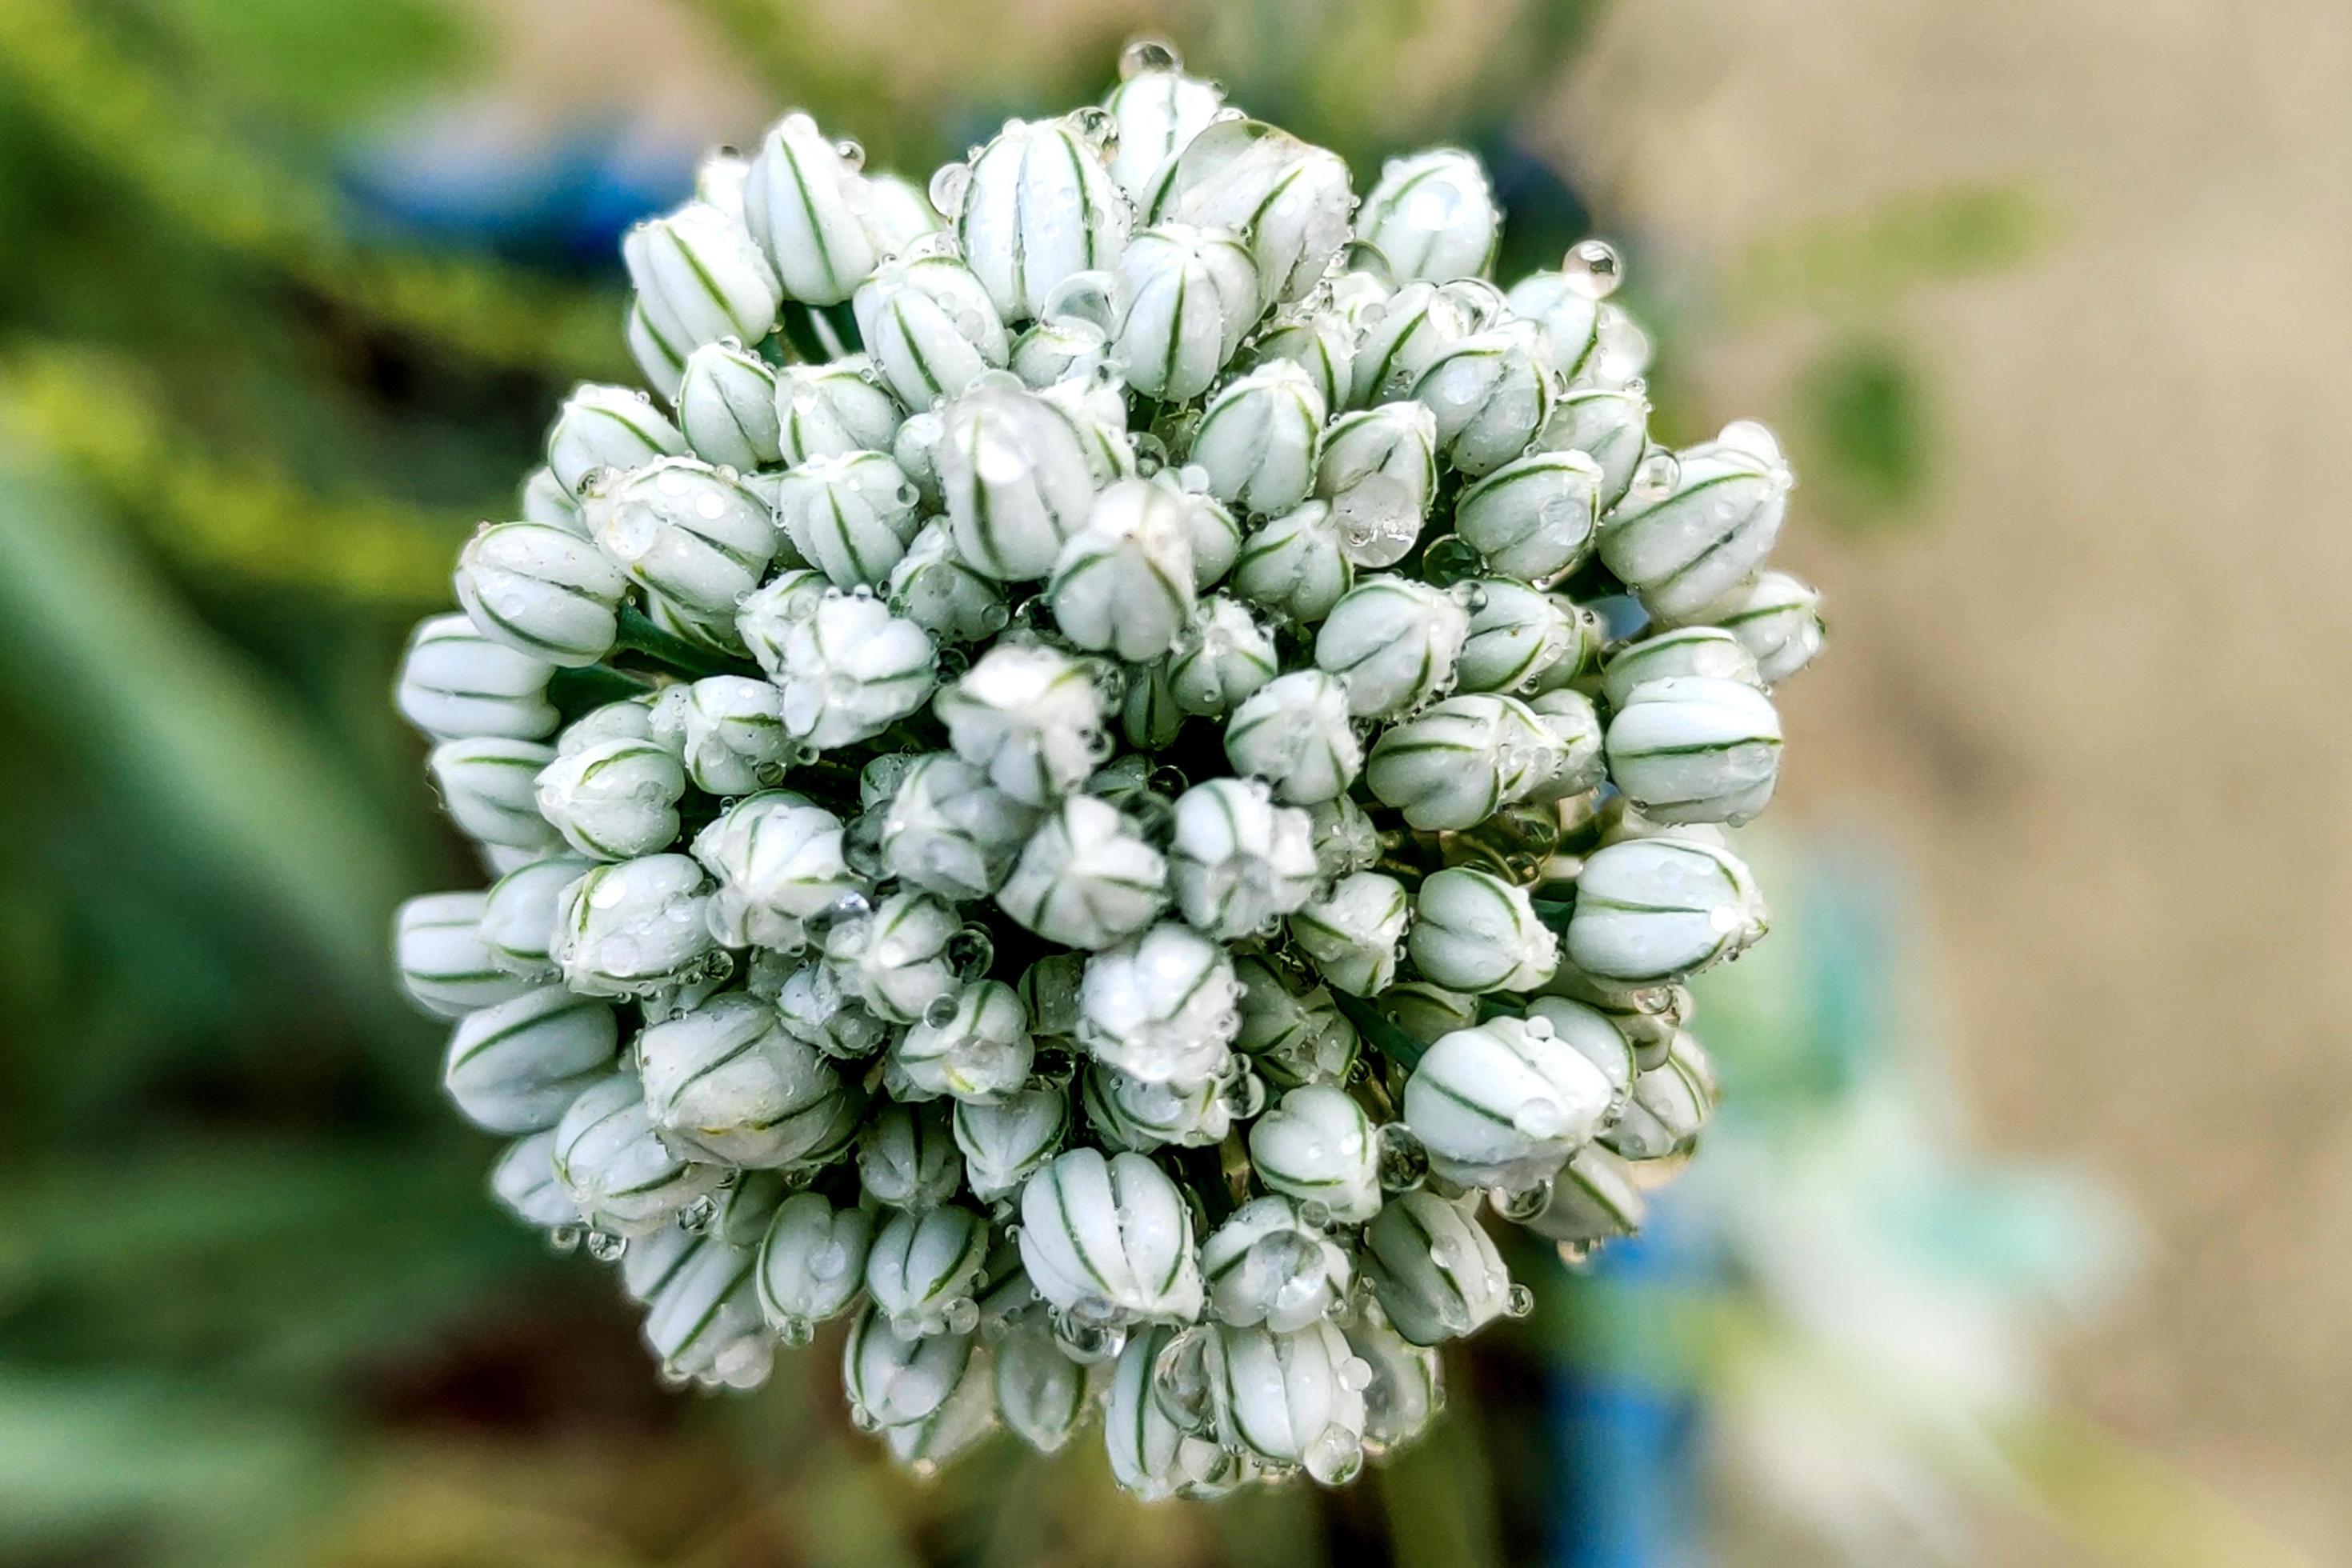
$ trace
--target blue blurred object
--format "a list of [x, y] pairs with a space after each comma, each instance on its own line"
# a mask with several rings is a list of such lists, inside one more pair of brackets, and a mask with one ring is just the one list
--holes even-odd
[[589, 272], [616, 269], [620, 237], [633, 223], [682, 201], [692, 191], [695, 149], [661, 141], [621, 122], [574, 123], [536, 135], [493, 113], [441, 110], [379, 130], [345, 158], [341, 186], [365, 222], [403, 238], [478, 248]]
[[[1700, 1392], [1683, 1373], [1677, 1355], [1661, 1344], [1642, 1345], [1643, 1337], [1664, 1332], [1663, 1322], [1652, 1317], [1620, 1324], [1618, 1341], [1602, 1355], [1564, 1357], [1550, 1373], [1549, 1404], [1558, 1508], [1549, 1560], [1559, 1568], [1686, 1568], [1704, 1560], [1696, 1525], [1702, 1509], [1696, 1457], [1704, 1414]], [[1706, 1293], [1719, 1287], [1723, 1261], [1712, 1222], [1704, 1208], [1669, 1200], [1657, 1204], [1643, 1234], [1598, 1252], [1587, 1279], [1614, 1303], [1648, 1295], [1676, 1296]]]

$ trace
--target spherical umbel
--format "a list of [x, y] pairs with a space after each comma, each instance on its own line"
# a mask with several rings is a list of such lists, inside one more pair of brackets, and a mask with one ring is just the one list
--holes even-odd
[[491, 884], [410, 899], [392, 934], [403, 989], [451, 1030], [442, 1077], [457, 1112], [488, 1133], [491, 1196], [521, 1223], [615, 1269], [666, 1383], [744, 1389], [836, 1321], [841, 1398], [897, 1463], [926, 1477], [997, 1430], [1051, 1454], [1098, 1418], [1113, 1479], [1142, 1499], [1209, 1499], [1294, 1476], [1334, 1487], [1428, 1426], [1443, 1400], [1437, 1346], [1531, 1308], [1493, 1227], [1519, 1225], [1573, 1261], [1640, 1231], [1651, 1199], [1695, 1157], [1721, 1093], [1685, 982], [1766, 933], [1763, 895], [1727, 832], [1769, 804], [1785, 737], [1777, 688], [1822, 649], [1819, 596], [1769, 562], [1793, 482], [1779, 442], [1751, 421], [1679, 449], [1654, 439], [1643, 378], [1653, 345], [1619, 293], [1624, 258], [1595, 235], [1525, 279], [1492, 280], [1504, 214], [1475, 155], [1443, 147], [1362, 171], [1235, 106], [1160, 43], [1137, 42], [1101, 103], [1011, 122], [939, 171], [880, 172], [801, 111], [699, 164], [691, 198], [629, 231], [624, 342], [645, 384], [572, 388], [510, 504], [462, 543], [451, 613], [415, 628], [393, 689], [439, 798]]

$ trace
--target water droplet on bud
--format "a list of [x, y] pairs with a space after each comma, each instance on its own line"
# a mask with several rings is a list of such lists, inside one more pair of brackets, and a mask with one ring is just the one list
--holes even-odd
[[1606, 241], [1596, 237], [1581, 240], [1570, 249], [1563, 262], [1563, 276], [1569, 286], [1583, 297], [1595, 300], [1605, 299], [1617, 289], [1622, 280], [1622, 261], [1615, 248]]
[[1121, 80], [1131, 80], [1137, 76], [1150, 72], [1174, 72], [1182, 70], [1182, 60], [1174, 47], [1161, 40], [1139, 37], [1128, 43], [1122, 50], [1118, 61], [1118, 72]]

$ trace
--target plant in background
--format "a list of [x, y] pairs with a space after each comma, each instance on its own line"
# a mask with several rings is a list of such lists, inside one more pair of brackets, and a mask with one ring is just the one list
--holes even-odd
[[1115, 1476], [1139, 1496], [1205, 1495], [1302, 1470], [1329, 1485], [1418, 1430], [1439, 1405], [1436, 1346], [1529, 1306], [1486, 1229], [1490, 1215], [1548, 1237], [1571, 1260], [1639, 1226], [1644, 1195], [1685, 1164], [1717, 1098], [1682, 983], [1764, 934], [1764, 902], [1723, 835], [1769, 800], [1782, 737], [1766, 690], [1820, 646], [1811, 593], [1766, 566], [1791, 480], [1772, 437], [1748, 422], [1677, 453], [1648, 439], [1644, 336], [1612, 300], [1618, 257], [1598, 239], [1506, 291], [1487, 279], [1502, 218], [1477, 160], [1448, 149], [1392, 162], [1360, 200], [1344, 161], [1231, 108], [1159, 45], [1133, 45], [1106, 102], [1004, 130], [918, 189], [792, 114], [751, 152], [706, 161], [695, 200], [630, 235], [628, 342], [655, 395], [583, 385], [560, 411], [514, 520], [484, 526], [459, 558], [456, 616], [424, 624], [400, 676], [399, 709], [434, 739], [433, 779], [497, 880], [403, 910], [398, 960], [419, 1003], [457, 1019], [445, 1078], [462, 1113], [508, 1137], [493, 1187], [518, 1216], [616, 1267], [671, 1380], [748, 1388], [827, 1320], [846, 1319], [842, 1380], [856, 1421], [926, 1472], [1000, 1425], [1051, 1451], [1099, 1405]]

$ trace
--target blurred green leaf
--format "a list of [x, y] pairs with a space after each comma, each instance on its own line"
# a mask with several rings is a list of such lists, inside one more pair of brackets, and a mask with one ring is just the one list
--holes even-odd
[[1840, 343], [1822, 353], [1800, 379], [1801, 418], [1804, 430], [1805, 478], [1822, 491], [1821, 514], [1852, 532], [1884, 529], [1914, 516], [1932, 478], [1932, 427], [1926, 387], [1910, 356], [1890, 342], [1875, 340]]
[[2017, 267], [2049, 247], [2058, 231], [2058, 217], [2035, 186], [2022, 181], [1956, 184], [1906, 192], [1856, 213], [1815, 217], [1769, 232], [1751, 242], [1727, 268], [1720, 287], [1732, 315], [1748, 322], [1795, 310], [1834, 316], [1878, 307], [1911, 288], [1983, 276]]
[[322, 125], [348, 123], [468, 59], [469, 30], [448, 6], [423, 0], [150, 0], [186, 54], [183, 68], [192, 76], [232, 88], [249, 100], [272, 103]]
[[392, 908], [411, 882], [404, 854], [334, 752], [318, 741], [311, 722], [257, 669], [245, 664], [193, 619], [121, 536], [8, 449], [0, 447], [0, 474], [10, 499], [0, 531], [0, 680], [23, 689], [68, 725], [64, 734], [126, 786], [121, 807], [166, 814], [224, 894], [258, 902], [292, 938], [308, 945], [342, 992], [374, 1012], [388, 991], [383, 938]]

